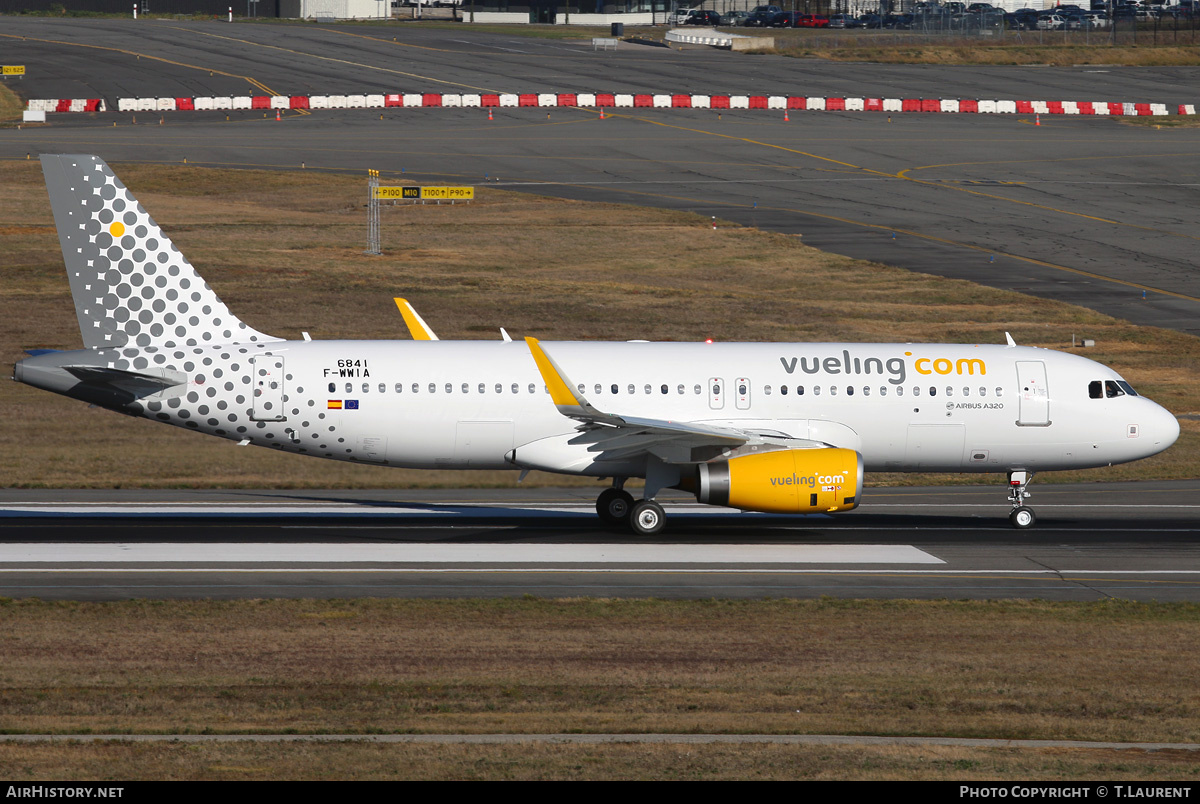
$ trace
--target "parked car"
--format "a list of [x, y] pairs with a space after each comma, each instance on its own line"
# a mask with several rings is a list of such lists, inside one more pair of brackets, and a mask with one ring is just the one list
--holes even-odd
[[844, 14], [836, 14], [829, 17], [829, 27], [839, 29], [853, 28], [860, 27], [858, 21], [852, 15]]
[[696, 25], [713, 27], [717, 27], [720, 23], [720, 17], [717, 12], [709, 10], [697, 10], [692, 12], [684, 22], [685, 25]]
[[798, 27], [798, 20], [801, 15], [797, 12], [780, 12], [773, 15], [769, 23], [770, 27], [782, 28], [791, 27]]
[[726, 27], [737, 27], [744, 26], [746, 19], [750, 17], [750, 12], [738, 10], [739, 11], [730, 11], [720, 15], [720, 25]]
[[1066, 22], [1065, 18], [1057, 14], [1041, 14], [1037, 20], [1037, 28], [1040, 30], [1063, 30], [1066, 26]]
[[678, 8], [668, 16], [667, 21], [668, 25], [676, 26], [686, 24], [687, 19], [699, 9], [692, 9]]
[[782, 13], [781, 7], [771, 5], [756, 7], [746, 19], [744, 23], [745, 27], [769, 27], [771, 23], [771, 19], [777, 14]]
[[794, 27], [817, 28], [826, 28], [830, 27], [830, 21], [828, 17], [822, 15], [802, 14], [798, 16]]
[[868, 29], [877, 29], [882, 28], [883, 20], [880, 15], [873, 13], [867, 13], [859, 16], [859, 21], [862, 27]]

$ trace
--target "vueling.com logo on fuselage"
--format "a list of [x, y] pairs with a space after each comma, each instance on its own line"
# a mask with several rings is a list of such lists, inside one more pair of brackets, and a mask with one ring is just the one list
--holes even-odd
[[[924, 357], [917, 359], [914, 363], [914, 367], [917, 372], [924, 375], [938, 374], [943, 375], [955, 374], [960, 375], [986, 375], [986, 365], [983, 360], [976, 358], [960, 358], [953, 360], [946, 358], [930, 358]], [[911, 356], [912, 352], [906, 352], [905, 356]]]
[[796, 485], [814, 488], [818, 485], [825, 486], [839, 486], [845, 484], [845, 475], [821, 476], [816, 475], [808, 476], [800, 476], [794, 473], [790, 476], [769, 478], [771, 485], [776, 486], [785, 486]]
[[[799, 371], [805, 374], [852, 375], [887, 375], [887, 381], [896, 386], [907, 381], [907, 365], [905, 359], [900, 357], [883, 358], [854, 355], [848, 350], [843, 350], [840, 355], [779, 357], [786, 374], [793, 374]], [[914, 370], [920, 375], [987, 375], [986, 363], [980, 358], [967, 358], [921, 357], [912, 362]], [[912, 358], [913, 352], [904, 352], [905, 357]]]

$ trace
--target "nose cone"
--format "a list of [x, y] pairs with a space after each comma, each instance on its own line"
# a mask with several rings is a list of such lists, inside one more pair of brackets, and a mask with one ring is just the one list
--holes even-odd
[[1179, 421], [1174, 414], [1155, 403], [1146, 400], [1150, 409], [1141, 417], [1143, 422], [1141, 439], [1145, 452], [1145, 456], [1157, 454], [1167, 449], [1175, 443], [1180, 433]]

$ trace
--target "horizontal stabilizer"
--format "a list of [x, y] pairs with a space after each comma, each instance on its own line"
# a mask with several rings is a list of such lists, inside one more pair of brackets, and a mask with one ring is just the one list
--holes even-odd
[[154, 369], [144, 372], [139, 372], [87, 365], [64, 366], [63, 369], [83, 382], [95, 385], [108, 386], [128, 393], [137, 398], [158, 394], [173, 388], [186, 386], [188, 379], [186, 374], [168, 369]]

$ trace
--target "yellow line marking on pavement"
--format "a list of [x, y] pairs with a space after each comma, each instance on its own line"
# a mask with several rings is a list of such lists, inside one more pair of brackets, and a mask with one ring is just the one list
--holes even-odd
[[91, 44], [48, 39], [0, 33], [0, 37], [50, 43], [60, 45], [85, 48], [115, 52], [197, 70], [207, 71], [211, 73], [244, 80], [271, 95], [278, 94], [252, 77], [208, 67], [182, 62], [125, 49]]
[[276, 45], [271, 45], [233, 37], [175, 27], [176, 30], [257, 47], [285, 52], [304, 57], [376, 71], [429, 81], [435, 83], [466, 88], [482, 92], [495, 92], [496, 90], [435, 78], [431, 76], [408, 72], [342, 59], [318, 55]]
[[[876, 170], [780, 145], [738, 136], [683, 126], [627, 115], [610, 115], [652, 124], [721, 138], [738, 140], [750, 144], [802, 155], [813, 159], [830, 162], [860, 171], [932, 187], [937, 187], [1005, 202], [1032, 207], [1069, 216], [1079, 217], [1113, 225], [1191, 239], [1200, 239], [1198, 236], [1112, 220], [988, 193], [958, 185], [919, 179], [906, 175], [909, 171], [950, 165], [937, 165], [908, 168], [897, 173]], [[1128, 158], [1128, 154], [1111, 157], [1087, 157], [1092, 158]]]

